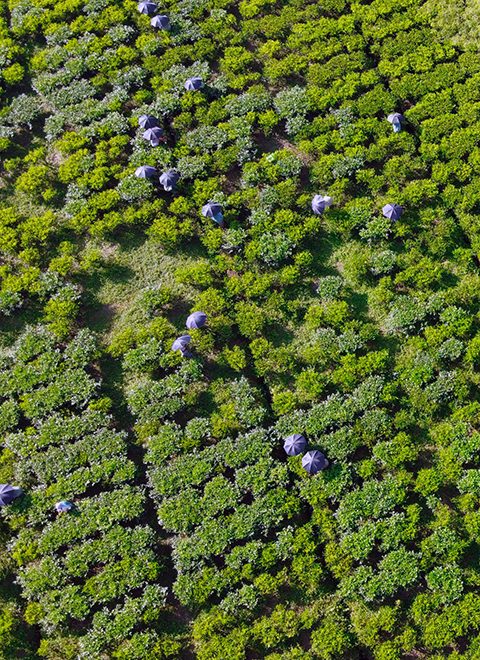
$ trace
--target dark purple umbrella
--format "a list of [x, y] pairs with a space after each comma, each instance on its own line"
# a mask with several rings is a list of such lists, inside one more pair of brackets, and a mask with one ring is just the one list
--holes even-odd
[[310, 474], [315, 474], [324, 469], [330, 464], [323, 453], [317, 450], [311, 450], [304, 455], [302, 459], [302, 465], [305, 470]]
[[327, 196], [315, 195], [312, 200], [311, 206], [314, 213], [320, 216], [325, 210], [327, 208], [331, 205], [333, 201], [331, 197]]
[[164, 188], [165, 191], [170, 191], [174, 188], [180, 177], [180, 174], [174, 170], [169, 170], [161, 174], [159, 178], [160, 183]]
[[156, 173], [156, 169], [151, 166], [146, 165], [138, 167], [135, 171], [135, 176], [139, 178], [145, 178], [143, 179], [152, 178]]
[[395, 132], [400, 132], [404, 118], [402, 114], [398, 113], [392, 113], [387, 116], [387, 121], [388, 121], [392, 124], [394, 133]]
[[140, 2], [139, 2], [137, 6], [138, 11], [143, 14], [150, 15], [155, 14], [153, 13], [157, 10], [157, 6], [155, 3], [148, 0], [144, 0]]
[[186, 322], [186, 327], [189, 329], [198, 329], [203, 327], [206, 323], [207, 319], [207, 315], [204, 312], [198, 311], [189, 315]]
[[159, 146], [160, 140], [163, 136], [163, 129], [159, 127], [155, 127], [146, 130], [143, 134], [144, 139], [150, 142], [151, 146]]
[[223, 209], [221, 205], [217, 203], [213, 202], [209, 202], [203, 206], [201, 212], [204, 217], [208, 217], [212, 219], [220, 225], [223, 221]]
[[153, 27], [157, 29], [161, 29], [168, 30], [170, 27], [170, 21], [168, 16], [166, 15], [157, 15], [152, 18], [150, 22], [152, 27]]
[[17, 487], [12, 486], [9, 484], [0, 484], [0, 506], [4, 506], [10, 504], [15, 498], [19, 497], [22, 493], [22, 489]]
[[158, 119], [151, 115], [144, 114], [139, 117], [138, 120], [139, 125], [141, 128], [148, 129], [158, 127], [159, 123]]
[[300, 434], [296, 433], [285, 438], [284, 443], [284, 449], [288, 456], [296, 456], [304, 452], [307, 446], [307, 442], [304, 436]]
[[184, 356], [188, 354], [188, 347], [191, 341], [191, 335], [184, 335], [177, 338], [173, 343], [171, 347], [173, 351], [180, 351], [182, 354]]
[[189, 91], [196, 91], [202, 88], [203, 86], [203, 80], [199, 77], [192, 77], [188, 79], [187, 79], [184, 85], [185, 89]]
[[385, 217], [394, 221], [399, 220], [402, 215], [403, 211], [402, 207], [396, 204], [387, 204], [382, 208], [382, 212]]

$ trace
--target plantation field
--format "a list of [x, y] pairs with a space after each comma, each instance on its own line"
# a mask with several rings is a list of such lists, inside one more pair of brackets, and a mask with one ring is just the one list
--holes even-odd
[[[478, 12], [474, 0], [167, 0], [156, 7], [125, 0], [0, 0], [0, 482], [22, 488], [20, 497], [0, 508], [0, 659], [97, 660], [327, 660], [480, 659], [480, 66]], [[288, 456], [282, 445], [294, 433], [329, 460], [326, 468], [309, 475], [299, 455]], [[206, 326], [186, 330], [186, 320], [193, 311], [206, 313]], [[173, 341], [189, 332], [191, 343], [172, 351]], [[311, 206], [315, 195], [332, 197], [319, 211]], [[386, 118], [394, 112], [404, 116], [399, 131]], [[165, 173], [177, 177], [171, 187], [158, 180]], [[399, 204], [398, 219], [384, 209]]]

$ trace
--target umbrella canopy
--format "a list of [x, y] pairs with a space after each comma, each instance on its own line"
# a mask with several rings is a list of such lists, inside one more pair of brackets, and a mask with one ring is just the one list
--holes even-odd
[[140, 127], [146, 129], [157, 127], [159, 124], [159, 122], [157, 118], [151, 115], [143, 114], [145, 115], [141, 115], [138, 119], [138, 122]]
[[404, 119], [403, 115], [399, 113], [392, 113], [387, 116], [387, 121], [388, 121], [392, 124], [394, 132], [398, 132], [401, 130], [401, 126], [402, 122]]
[[186, 327], [189, 329], [197, 329], [201, 328], [205, 325], [207, 320], [207, 316], [204, 312], [196, 311], [189, 315], [186, 322]]
[[191, 91], [195, 91], [201, 89], [203, 86], [203, 80], [199, 77], [192, 77], [188, 79], [187, 79], [184, 85], [185, 89]]
[[304, 452], [307, 446], [307, 442], [304, 436], [300, 434], [296, 433], [285, 438], [284, 443], [284, 449], [288, 456], [295, 456], [300, 454]]
[[0, 484], [0, 506], [4, 506], [10, 504], [15, 498], [19, 497], [22, 493], [22, 489], [17, 487], [12, 486], [9, 484]]
[[161, 139], [163, 135], [163, 130], [159, 127], [154, 127], [146, 130], [143, 134], [143, 138], [148, 141], [149, 141], [152, 146], [158, 146]]
[[156, 170], [155, 168], [151, 166], [145, 165], [146, 166], [141, 166], [136, 169], [135, 172], [135, 176], [139, 178], [151, 178], [156, 174]]
[[213, 202], [209, 202], [203, 206], [201, 212], [204, 217], [212, 218], [216, 222], [220, 224], [223, 222], [223, 209], [221, 205], [217, 203]]
[[385, 217], [395, 221], [400, 219], [402, 215], [403, 211], [402, 207], [396, 204], [387, 204], [382, 208], [382, 212]]
[[138, 11], [143, 14], [150, 15], [154, 14], [154, 13], [157, 9], [157, 5], [149, 0], [144, 0], [140, 2], [139, 2], [137, 6]]
[[191, 336], [189, 335], [184, 335], [179, 337], [173, 342], [172, 346], [172, 350], [176, 351], [179, 350], [183, 353], [182, 354], [188, 350], [188, 345], [190, 344], [191, 340]]
[[315, 474], [324, 469], [330, 464], [323, 453], [317, 450], [313, 450], [306, 452], [302, 459], [302, 465], [306, 471], [310, 474]]
[[333, 201], [331, 197], [327, 196], [315, 195], [312, 200], [311, 207], [315, 214], [320, 215], [324, 212], [326, 208], [330, 207]]
[[63, 500], [56, 503], [55, 506], [57, 513], [62, 513], [70, 511], [73, 507], [73, 505], [70, 501]]
[[150, 22], [152, 27], [159, 29], [169, 30], [170, 26], [170, 21], [168, 16], [166, 15], [157, 15], [152, 18]]
[[164, 188], [165, 191], [170, 191], [174, 188], [180, 177], [180, 174], [174, 170], [169, 170], [161, 174], [159, 178], [160, 183]]

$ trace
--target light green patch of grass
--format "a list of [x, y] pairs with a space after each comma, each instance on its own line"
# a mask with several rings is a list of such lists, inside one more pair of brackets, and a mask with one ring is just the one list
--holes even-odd
[[[142, 308], [141, 299], [146, 287], [167, 287], [174, 293], [174, 308], [168, 316], [177, 316], [183, 326], [185, 321], [184, 317], [194, 294], [194, 288], [176, 282], [175, 272], [178, 268], [197, 261], [203, 257], [198, 248], [193, 248], [191, 253], [169, 255], [156, 243], [142, 235], [129, 234], [116, 243], [102, 245], [102, 252], [105, 265], [82, 282], [85, 292], [85, 302], [82, 311], [81, 325], [86, 326], [96, 332], [104, 349], [109, 345], [114, 335], [129, 327], [134, 327], [145, 323], [145, 312]], [[126, 406], [124, 374], [122, 370], [121, 359], [116, 359], [104, 352], [99, 361], [99, 367], [102, 374], [102, 391], [112, 399], [116, 416], [126, 429], [130, 426], [131, 420]]]
[[130, 235], [116, 245], [106, 246], [104, 252], [106, 264], [102, 270], [88, 277], [85, 287], [89, 294], [89, 299], [85, 311], [85, 324], [100, 334], [103, 343], [108, 344], [113, 335], [127, 325], [132, 325], [141, 320], [136, 309], [136, 302], [147, 287], [167, 287], [172, 290], [176, 299], [187, 302], [192, 299], [193, 289], [176, 281], [175, 272], [178, 267], [193, 263], [199, 259], [198, 249], [194, 254], [168, 254], [156, 243], [144, 237]]

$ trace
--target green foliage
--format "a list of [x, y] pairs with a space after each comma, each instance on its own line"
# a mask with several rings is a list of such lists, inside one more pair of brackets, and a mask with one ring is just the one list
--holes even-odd
[[312, 651], [320, 658], [327, 660], [345, 655], [351, 647], [351, 637], [346, 626], [346, 622], [335, 616], [331, 616], [325, 618], [321, 623], [321, 625], [312, 632]]
[[[372, 2], [279, 0], [168, 2], [171, 30], [154, 31], [133, 3], [121, 6], [108, 0], [51, 4], [33, 0], [0, 6], [2, 201], [0, 228], [0, 388], [1, 481], [21, 484], [26, 494], [2, 510], [0, 573], [2, 580], [1, 654], [11, 657], [152, 659], [195, 655], [199, 660], [326, 658], [479, 657], [478, 574], [475, 551], [480, 540], [479, 388], [479, 277], [480, 67], [475, 49], [478, 19], [473, 2]], [[320, 449], [329, 459], [329, 469], [308, 476], [299, 457], [286, 457], [282, 440], [293, 432], [305, 433], [309, 449]], [[185, 317], [195, 308], [207, 313], [207, 327], [191, 331], [191, 357], [170, 350], [175, 337], [185, 333]], [[165, 140], [151, 148], [137, 124], [140, 114], [154, 114], [165, 131]], [[222, 203], [225, 226], [201, 215], [201, 207], [210, 200]], [[163, 191], [157, 175], [173, 167], [181, 174], [174, 191]], [[311, 212], [314, 194], [332, 195], [333, 205], [320, 216]], [[402, 204], [403, 216], [394, 223], [381, 214], [384, 204]], [[203, 89], [186, 93], [183, 82], [192, 75], [203, 78]], [[158, 172], [150, 181], [135, 177], [136, 167], [149, 164]], [[397, 134], [385, 117], [396, 110], [406, 117]], [[56, 515], [53, 505], [63, 498], [75, 503], [71, 513]]]

